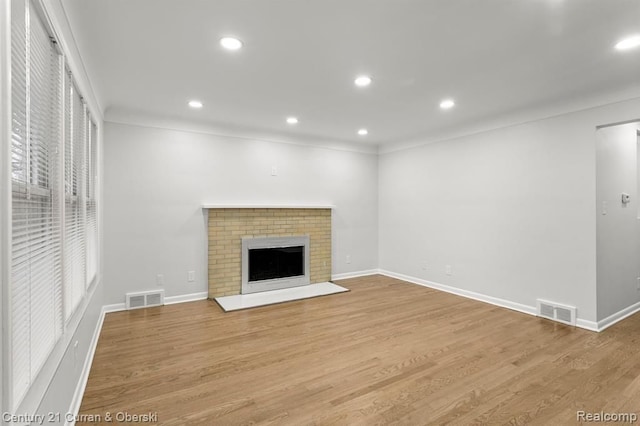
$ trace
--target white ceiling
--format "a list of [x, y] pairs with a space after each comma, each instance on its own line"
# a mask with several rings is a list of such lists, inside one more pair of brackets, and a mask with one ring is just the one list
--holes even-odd
[[[616, 42], [627, 35], [640, 33], [640, 0], [184, 0], [67, 0], [63, 3], [86, 68], [106, 116], [149, 116], [205, 124], [242, 131], [374, 144], [391, 144], [436, 137], [463, 129], [531, 119], [595, 105], [640, 96], [640, 48], [623, 53], [612, 48]], [[218, 43], [220, 36], [235, 35], [245, 43], [239, 52], [225, 51]], [[364, 89], [355, 87], [352, 80], [360, 73], [372, 75], [373, 85]], [[445, 97], [455, 98], [457, 106], [444, 112], [437, 105]], [[202, 110], [191, 110], [186, 103], [195, 97], [206, 104]], [[289, 114], [300, 118], [296, 127], [284, 123]], [[355, 133], [362, 126], [370, 130], [365, 139]]]

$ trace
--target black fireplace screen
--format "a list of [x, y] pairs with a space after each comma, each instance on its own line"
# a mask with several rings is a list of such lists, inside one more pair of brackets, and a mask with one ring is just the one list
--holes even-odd
[[304, 275], [304, 246], [293, 246], [289, 247], [250, 249], [248, 253], [249, 257], [249, 282], [291, 277]]

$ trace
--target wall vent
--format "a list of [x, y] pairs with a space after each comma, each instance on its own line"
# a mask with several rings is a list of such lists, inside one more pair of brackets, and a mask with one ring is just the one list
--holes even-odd
[[576, 308], [569, 306], [538, 299], [537, 302], [537, 316], [549, 319], [569, 325], [574, 326], [576, 325]]
[[164, 290], [154, 290], [152, 291], [129, 293], [126, 294], [126, 309], [128, 310], [141, 308], [155, 306], [160, 306], [164, 304]]

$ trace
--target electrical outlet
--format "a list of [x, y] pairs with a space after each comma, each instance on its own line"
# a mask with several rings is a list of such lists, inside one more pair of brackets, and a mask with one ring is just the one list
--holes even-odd
[[637, 291], [640, 291], [640, 277], [638, 277], [637, 280]]
[[157, 286], [161, 287], [164, 286], [164, 275], [162, 274], [157, 274], [156, 278], [156, 282]]
[[346, 263], [349, 264], [351, 263], [351, 257], [350, 255], [346, 255]]
[[446, 265], [445, 270], [446, 275], [451, 276], [452, 274], [452, 266], [450, 265]]
[[274, 165], [274, 166], [271, 167], [271, 176], [277, 176], [278, 174], [278, 167]]
[[188, 271], [188, 282], [194, 282], [195, 280], [195, 271]]

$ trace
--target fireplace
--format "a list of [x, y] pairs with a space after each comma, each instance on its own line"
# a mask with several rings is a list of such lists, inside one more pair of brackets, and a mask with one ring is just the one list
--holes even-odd
[[309, 235], [303, 236], [271, 237], [242, 237], [242, 280], [241, 293], [246, 294], [306, 285], [310, 284], [309, 251]]
[[[332, 206], [250, 206], [216, 205], [204, 205], [207, 223], [208, 296], [212, 298], [244, 293], [243, 288], [243, 256], [247, 256], [244, 261], [248, 262], [248, 253], [243, 254], [243, 239], [283, 238], [308, 236], [308, 252], [304, 249], [304, 274], [309, 276], [310, 285], [331, 281]], [[273, 279], [259, 280], [248, 286], [249, 279], [247, 274], [244, 287], [258, 288], [258, 282]], [[274, 285], [262, 282], [264, 290], [275, 289]], [[293, 242], [280, 247], [305, 245]], [[299, 272], [292, 270], [290, 279]], [[252, 248], [268, 248], [268, 246]]]

